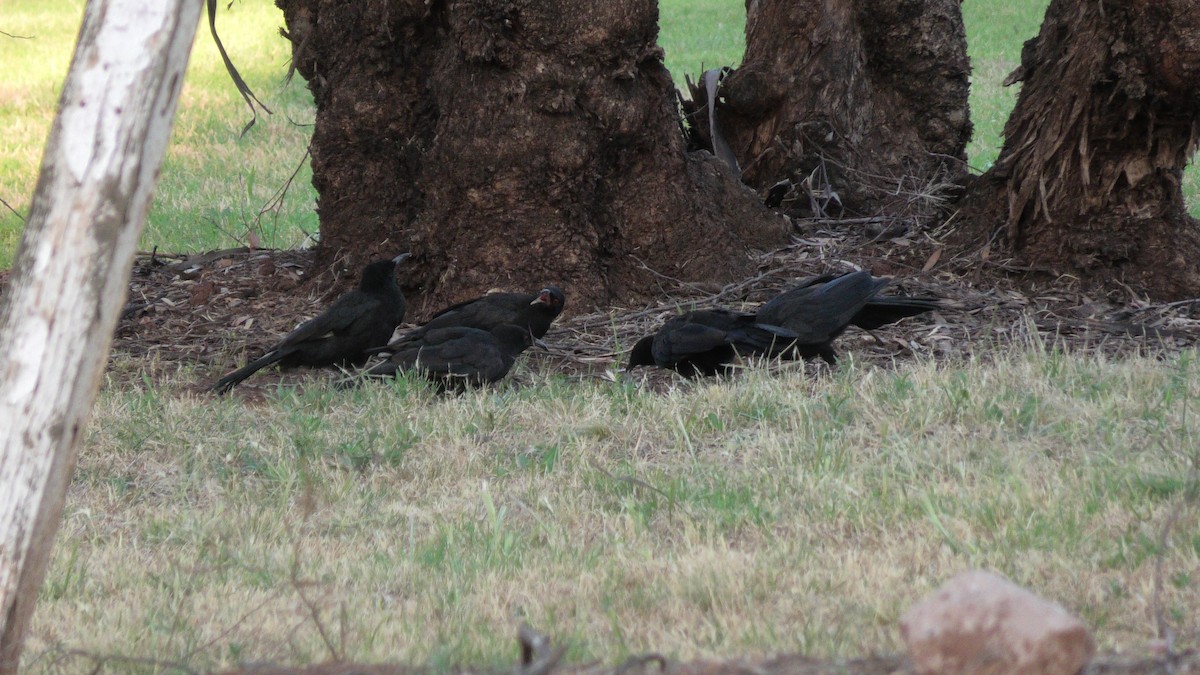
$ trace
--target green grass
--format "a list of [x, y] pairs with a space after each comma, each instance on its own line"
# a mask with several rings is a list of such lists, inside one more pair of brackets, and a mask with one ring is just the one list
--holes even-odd
[[[411, 381], [338, 393], [316, 383], [301, 392], [285, 389], [262, 405], [173, 394], [172, 385], [106, 388], [95, 411], [28, 646], [27, 671], [50, 670], [63, 649], [157, 658], [204, 670], [260, 660], [295, 663], [344, 658], [444, 666], [511, 662], [518, 616], [553, 635], [577, 662], [657, 650], [681, 658], [798, 651], [832, 657], [901, 650], [896, 622], [903, 610], [959, 570], [980, 567], [997, 571], [1068, 608], [1087, 622], [1103, 649], [1137, 650], [1156, 632], [1150, 603], [1156, 561], [1163, 559], [1164, 605], [1182, 647], [1197, 645], [1200, 597], [1191, 581], [1200, 563], [1200, 510], [1183, 510], [1167, 548], [1159, 537], [1169, 512], [1198, 487], [1193, 469], [1200, 382], [1196, 352], [1162, 360], [1071, 355], [1034, 345], [1006, 352], [991, 363], [912, 364], [890, 371], [848, 363], [830, 377], [752, 372], [731, 382], [683, 386], [660, 395], [627, 383], [535, 378], [534, 385], [441, 398]], [[332, 653], [319, 636], [319, 624], [335, 639]]]
[[696, 81], [705, 69], [726, 66], [735, 66], [740, 62], [744, 49], [745, 3], [735, 1], [722, 1], [662, 0], [660, 4], [660, 31], [659, 42], [664, 51], [666, 65], [679, 87], [683, 87], [685, 75]]
[[[283, 17], [270, 1], [237, 2], [228, 10], [219, 2], [218, 29], [228, 52], [249, 85], [273, 111], [242, 138], [240, 131], [251, 115], [230, 81], [204, 20], [199, 28], [167, 156], [141, 244], [145, 250], [194, 251], [239, 245], [253, 233], [265, 247], [287, 247], [302, 244], [317, 228], [311, 172], [304, 157], [311, 126], [313, 115], [311, 97], [300, 77], [285, 88], [282, 83], [290, 57], [287, 43], [277, 34]], [[6, 0], [0, 19], [6, 32], [33, 38], [22, 41], [0, 37], [0, 63], [5, 64], [6, 75], [0, 86], [0, 132], [6, 140], [0, 151], [0, 197], [21, 214], [27, 214], [46, 137], [69, 62], [82, 13], [83, 0]], [[0, 269], [10, 266], [24, 224], [7, 209], [0, 211]], [[257, 218], [260, 211], [298, 166], [300, 170], [282, 207]]]
[[[244, 137], [240, 131], [252, 116], [231, 83], [205, 22], [201, 23], [161, 181], [142, 244], [145, 249], [156, 245], [167, 250], [201, 250], [244, 243], [251, 232], [267, 247], [287, 247], [301, 244], [319, 228], [314, 210], [316, 195], [305, 154], [314, 115], [312, 100], [301, 77], [283, 85], [290, 58], [289, 44], [277, 34], [283, 18], [272, 2], [240, 2], [218, 13], [218, 30], [230, 56], [251, 88], [275, 113], [260, 119]], [[296, 169], [300, 169], [281, 208], [257, 217]]]
[[996, 159], [1003, 142], [1003, 128], [1009, 114], [1016, 102], [1019, 86], [1003, 87], [1003, 80], [1020, 64], [1020, 54], [1023, 43], [1037, 35], [1048, 0], [1017, 0], [1013, 2], [997, 3], [984, 0], [965, 0], [962, 5], [964, 22], [968, 30], [968, 53], [972, 66], [972, 84], [969, 102], [974, 129], [973, 138], [967, 149], [969, 161], [977, 171], [986, 171]]

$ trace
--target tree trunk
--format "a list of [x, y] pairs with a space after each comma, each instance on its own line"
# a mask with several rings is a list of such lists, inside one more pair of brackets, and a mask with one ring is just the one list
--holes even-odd
[[795, 216], [883, 215], [921, 223], [942, 212], [948, 197], [957, 195], [966, 179], [965, 147], [971, 135], [968, 100], [970, 70], [959, 0], [747, 0], [747, 45], [742, 65], [723, 80], [717, 110], [720, 124], [743, 169], [743, 181], [761, 191], [785, 179], [797, 185], [784, 207]]
[[1200, 124], [1200, 15], [1193, 0], [1121, 0], [1105, 2], [1052, 0], [1038, 36], [1024, 44], [1020, 66], [1005, 83], [1024, 82], [1016, 106], [1005, 127], [1005, 142], [996, 164], [972, 185], [963, 202], [962, 244], [977, 248], [997, 237], [1029, 265], [1098, 280], [1116, 278], [1134, 289], [1166, 300], [1200, 296], [1200, 227], [1186, 212], [1181, 191], [1182, 170], [1196, 146]]
[[83, 27], [45, 151], [42, 168], [0, 319], [0, 461], [0, 674], [17, 672], [23, 639], [52, 548], [84, 425], [96, 394], [120, 308], [126, 294], [134, 253], [166, 146], [201, 7], [200, 0], [92, 0], [85, 9]]
[[574, 308], [637, 301], [657, 290], [658, 274], [686, 280], [728, 281], [751, 271], [747, 248], [770, 248], [785, 242], [788, 228], [709, 155], [685, 153], [670, 79], [656, 43], [658, 10], [654, 0], [443, 0], [373, 3], [331, 3], [318, 0], [280, 0], [297, 69], [307, 79], [318, 109], [311, 151], [321, 224], [318, 263], [351, 270], [368, 259], [409, 249], [415, 255], [407, 268], [406, 290], [417, 294], [418, 311], [497, 287], [536, 289], [551, 282], [567, 288]]

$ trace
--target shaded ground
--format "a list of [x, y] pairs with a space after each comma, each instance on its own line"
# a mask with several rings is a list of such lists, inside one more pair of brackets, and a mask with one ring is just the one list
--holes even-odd
[[[751, 309], [801, 278], [814, 274], [860, 268], [895, 277], [895, 283], [883, 292], [934, 296], [947, 299], [947, 310], [868, 333], [853, 329], [837, 341], [838, 352], [885, 366], [918, 355], [945, 360], [986, 358], [993, 349], [1033, 338], [1066, 348], [1098, 349], [1108, 354], [1169, 353], [1200, 344], [1200, 299], [1170, 303], [1149, 303], [1116, 285], [1105, 294], [1080, 287], [1073, 279], [987, 259], [941, 260], [942, 247], [933, 236], [892, 231], [869, 237], [872, 226], [853, 225], [854, 232], [834, 221], [799, 222], [791, 246], [760, 256], [755, 276], [729, 285], [683, 284], [658, 274], [660, 303], [651, 307], [591, 311], [573, 304], [569, 287], [566, 313], [546, 337], [550, 352], [531, 351], [525, 362], [533, 372], [558, 372], [577, 377], [608, 377], [624, 363], [623, 351], [678, 310], [718, 305]], [[127, 304], [118, 325], [110, 373], [117, 378], [172, 375], [183, 371], [196, 392], [277, 340], [298, 323], [318, 313], [336, 294], [331, 285], [309, 275], [309, 252], [233, 249], [187, 256], [142, 255], [137, 259]], [[237, 389], [253, 399], [280, 382], [298, 383], [313, 377], [336, 377], [336, 373], [279, 372], [269, 368]], [[434, 309], [410, 302], [410, 321], [424, 320]], [[654, 372], [650, 380], [667, 382], [675, 376]]]

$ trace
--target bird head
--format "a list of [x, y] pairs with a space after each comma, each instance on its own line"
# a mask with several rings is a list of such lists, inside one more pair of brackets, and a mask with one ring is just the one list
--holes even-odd
[[529, 304], [534, 305], [542, 305], [552, 310], [561, 311], [565, 303], [565, 295], [563, 291], [557, 287], [553, 286], [549, 286], [540, 290], [536, 298]]
[[379, 289], [394, 279], [394, 271], [397, 264], [410, 257], [411, 253], [403, 253], [394, 258], [373, 262], [365, 267], [360, 278], [359, 288], [363, 290]]
[[626, 373], [634, 368], [640, 366], [651, 366], [656, 365], [652, 350], [654, 338], [654, 335], [648, 335], [637, 341], [629, 353], [629, 360], [625, 369]]

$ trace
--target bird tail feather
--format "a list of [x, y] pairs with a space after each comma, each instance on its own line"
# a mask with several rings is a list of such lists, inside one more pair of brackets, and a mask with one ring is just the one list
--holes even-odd
[[943, 308], [942, 304], [938, 299], [917, 297], [874, 297], [854, 317], [852, 323], [857, 326], [866, 330], [870, 330], [899, 321], [904, 318]]
[[397, 363], [390, 360], [386, 360], [382, 362], [366, 371], [366, 376], [380, 377], [395, 376], [399, 368]]
[[277, 349], [272, 351], [241, 368], [223, 377], [211, 387], [211, 391], [221, 394], [227, 393], [235, 386], [263, 368], [279, 361], [285, 356], [284, 350]]

